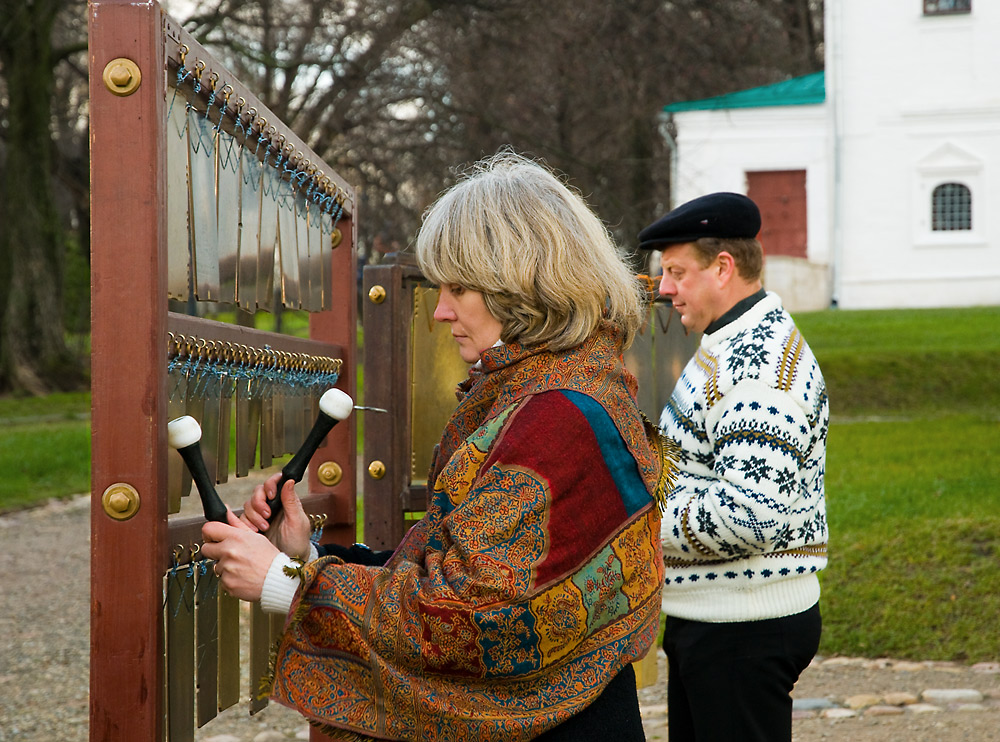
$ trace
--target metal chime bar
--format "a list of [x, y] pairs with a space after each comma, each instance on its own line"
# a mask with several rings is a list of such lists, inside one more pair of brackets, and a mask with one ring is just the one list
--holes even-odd
[[218, 631], [219, 635], [218, 652], [218, 709], [223, 710], [239, 703], [240, 665], [240, 645], [239, 600], [219, 590], [218, 595]]
[[[344, 277], [333, 275], [334, 253], [342, 238], [338, 224], [348, 224], [354, 209], [352, 190], [335, 172], [324, 172], [322, 161], [178, 24], [166, 15], [162, 16], [166, 79], [165, 117], [166, 289], [171, 300], [227, 303], [248, 312], [275, 309], [275, 301], [287, 308], [328, 313], [335, 304], [334, 285], [343, 291]], [[167, 364], [168, 420], [188, 413], [201, 423], [201, 451], [211, 478], [218, 483], [272, 466], [276, 459], [297, 449], [315, 419], [320, 395], [339, 379], [344, 349], [339, 346], [171, 313], [167, 317]], [[194, 740], [194, 731], [240, 700], [240, 603], [220, 590], [211, 562], [197, 559], [202, 518], [176, 515], [168, 519], [168, 542], [175, 544], [172, 562], [164, 577], [164, 629], [166, 644], [166, 735], [170, 740]], [[268, 704], [257, 693], [273, 644], [283, 629], [283, 617], [265, 616], [255, 604], [250, 611], [250, 713]], [[167, 451], [167, 513], [177, 514], [191, 489], [191, 477], [179, 454]], [[327, 519], [314, 512], [318, 504], [307, 496], [303, 503], [316, 524]], [[351, 297], [345, 311], [354, 317]], [[231, 458], [231, 431], [236, 435]]]
[[339, 220], [353, 210], [349, 188], [338, 176], [320, 171], [318, 158], [182, 29], [165, 16], [164, 27], [167, 49], [168, 103], [167, 107], [168, 293], [174, 299], [234, 303], [246, 311], [271, 310], [275, 277], [280, 301], [285, 307], [317, 311], [331, 309], [333, 302], [329, 253], [340, 243]]
[[219, 581], [210, 565], [204, 560], [198, 565], [195, 595], [195, 674], [196, 706], [197, 711], [196, 722], [199, 729], [216, 716], [221, 706], [218, 701], [219, 653], [220, 628], [219, 623]]
[[185, 565], [176, 563], [184, 547], [180, 547], [175, 553], [175, 564], [165, 577], [165, 595], [164, 606], [167, 679], [167, 738], [174, 742], [188, 742], [194, 739], [195, 700], [192, 682], [195, 670], [195, 604], [195, 569], [193, 563]]
[[[202, 454], [216, 481], [224, 482], [228, 474], [230, 415], [235, 407], [237, 476], [244, 476], [252, 466], [259, 441], [261, 468], [271, 466], [272, 457], [291, 452], [305, 436], [315, 415], [316, 399], [337, 380], [341, 369], [341, 347], [177, 314], [169, 314], [167, 347], [169, 408], [171, 415], [191, 414], [202, 423]], [[164, 608], [167, 642], [167, 721], [173, 739], [193, 739], [193, 730], [240, 701], [240, 649], [239, 602], [220, 591], [210, 563], [202, 561], [170, 569], [166, 577], [166, 598]], [[266, 706], [266, 699], [257, 699], [258, 682], [267, 671], [270, 650], [283, 625], [253, 608], [250, 624], [250, 683], [248, 694], [252, 714]], [[168, 487], [171, 512], [179, 510], [181, 498], [191, 491], [190, 476], [182, 463], [168, 465]], [[201, 518], [170, 520], [170, 538], [176, 542], [198, 544]], [[167, 456], [181, 460], [173, 450]]]
[[267, 700], [259, 697], [257, 692], [259, 683], [268, 670], [268, 665], [271, 637], [271, 626], [269, 617], [263, 611], [258, 603], [253, 603], [250, 608], [249, 672], [250, 676], [250, 695], [249, 706], [251, 714], [257, 713], [267, 705]]
[[[342, 364], [340, 359], [326, 354], [336, 353], [337, 349], [315, 343], [239, 328], [228, 332], [229, 339], [222, 339], [218, 325], [173, 314], [170, 327], [196, 333], [211, 331], [218, 339], [208, 340], [201, 334], [168, 333], [168, 388], [171, 419], [187, 413], [199, 421], [202, 429], [202, 451], [209, 474], [218, 484], [227, 481], [230, 468], [230, 421], [235, 406], [235, 436], [236, 477], [246, 476], [252, 467], [259, 444], [261, 469], [269, 468], [274, 456], [292, 452], [308, 431], [315, 414], [318, 397], [337, 382]], [[191, 479], [179, 456], [171, 451], [168, 462], [168, 496], [171, 514], [179, 511], [182, 498], [191, 492]], [[270, 342], [299, 351], [272, 348]]]

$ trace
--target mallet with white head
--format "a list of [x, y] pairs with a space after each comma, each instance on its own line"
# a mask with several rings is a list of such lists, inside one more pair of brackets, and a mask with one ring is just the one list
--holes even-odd
[[340, 389], [332, 388], [325, 392], [319, 400], [319, 413], [311, 431], [293, 458], [286, 463], [282, 470], [282, 475], [278, 482], [275, 498], [267, 500], [271, 513], [268, 520], [272, 522], [282, 508], [280, 493], [285, 483], [290, 480], [297, 483], [301, 480], [313, 455], [333, 426], [350, 415], [354, 406], [352, 398]]
[[227, 519], [227, 509], [216, 491], [207, 471], [199, 444], [202, 433], [199, 423], [192, 416], [183, 416], [168, 422], [168, 444], [179, 452], [188, 468], [196, 485], [202, 502], [206, 520], [226, 523]]

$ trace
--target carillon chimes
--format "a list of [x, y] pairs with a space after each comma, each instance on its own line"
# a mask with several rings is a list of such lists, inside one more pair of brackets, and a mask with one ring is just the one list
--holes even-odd
[[[233, 100], [233, 87], [199, 59], [189, 60], [190, 46], [179, 44], [167, 103], [168, 296], [173, 299], [223, 303], [251, 312], [281, 307], [316, 312], [332, 309], [332, 255], [341, 238], [338, 227], [347, 195], [321, 173], [243, 97]], [[319, 398], [339, 381], [342, 359], [211, 337], [218, 330], [208, 325], [204, 335], [169, 332], [166, 353], [169, 420], [190, 416], [200, 425], [199, 453], [204, 465], [202, 488], [227, 482], [231, 469], [241, 478], [254, 468], [269, 469], [277, 459], [293, 452], [308, 435], [319, 410]], [[188, 738], [193, 718], [199, 727], [239, 699], [230, 692], [240, 667], [219, 649], [235, 646], [230, 637], [239, 635], [238, 612], [220, 592], [211, 565], [197, 559], [194, 547], [186, 567], [174, 562], [165, 577], [168, 725], [172, 737]], [[250, 712], [267, 704], [254, 693], [254, 684], [266, 671], [271, 645], [282, 625], [253, 606], [250, 611]], [[191, 472], [179, 455], [171, 455], [168, 465], [168, 513], [178, 513], [191, 488]]]
[[[92, 328], [92, 505], [90, 727], [93, 739], [185, 742], [222, 710], [244, 701], [256, 712], [267, 703], [257, 695], [274, 642], [284, 623], [224, 594], [210, 562], [200, 555], [202, 516], [189, 516], [181, 505], [192, 490], [192, 476], [181, 455], [168, 447], [167, 422], [190, 415], [199, 433], [181, 443], [196, 446], [205, 470], [198, 489], [274, 467], [309, 438], [316, 472], [298, 490], [315, 531], [348, 543], [354, 540], [356, 445], [351, 422], [323, 437], [313, 432], [323, 394], [335, 386], [353, 397], [357, 309], [353, 189], [154, 1], [92, 0], [88, 5], [91, 64]], [[214, 315], [213, 305], [250, 314], [288, 309], [310, 312], [309, 339], [249, 328], [191, 314]], [[241, 673], [240, 654], [249, 659], [249, 679]]]
[[[226, 483], [230, 469], [230, 449], [235, 451], [235, 477], [246, 477], [256, 462], [262, 470], [271, 467], [274, 459], [294, 452], [309, 431], [317, 412], [320, 396], [337, 383], [342, 365], [341, 359], [248, 346], [244, 344], [187, 336], [170, 332], [168, 336], [167, 363], [169, 419], [190, 415], [200, 422], [203, 431], [202, 449], [209, 475], [217, 483]], [[186, 469], [177, 463], [177, 457], [171, 457], [169, 488], [170, 513], [179, 513], [181, 498], [190, 492], [190, 477]], [[235, 446], [231, 446], [231, 431], [235, 432]]]
[[274, 296], [285, 307], [316, 312], [333, 308], [333, 297], [330, 253], [343, 239], [338, 227], [348, 194], [320, 170], [242, 96], [233, 101], [233, 85], [220, 82], [219, 72], [206, 73], [204, 60], [188, 60], [189, 47], [182, 43], [177, 50], [176, 67], [167, 101], [168, 259], [168, 294], [173, 299], [222, 302], [250, 311], [274, 308]]

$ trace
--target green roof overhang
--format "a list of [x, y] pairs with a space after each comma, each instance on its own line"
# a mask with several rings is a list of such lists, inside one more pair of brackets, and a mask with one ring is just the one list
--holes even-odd
[[817, 104], [825, 102], [825, 73], [821, 71], [770, 85], [744, 90], [700, 100], [677, 102], [664, 106], [663, 111], [667, 113], [701, 110], [712, 110]]

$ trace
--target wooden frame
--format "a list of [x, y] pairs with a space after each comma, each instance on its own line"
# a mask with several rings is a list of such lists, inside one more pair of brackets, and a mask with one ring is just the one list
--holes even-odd
[[[136, 3], [125, 0], [92, 0], [89, 5], [92, 266], [92, 431], [90, 739], [107, 741], [162, 740], [164, 736], [163, 576], [174, 543], [200, 537], [200, 519], [168, 519], [166, 499], [167, 328], [186, 328], [192, 320], [168, 314], [166, 283], [167, 263], [165, 150], [164, 146], [166, 73], [173, 55], [171, 38], [184, 38], [192, 52], [211, 58], [164, 14], [156, 1]], [[356, 380], [356, 227], [353, 190], [330, 173], [344, 197], [344, 213], [339, 225], [344, 240], [334, 253], [334, 295], [343, 297], [341, 305], [310, 317], [311, 340], [326, 353], [340, 352], [344, 365], [338, 385], [354, 397]], [[351, 543], [355, 532], [356, 428], [353, 416], [332, 431], [314, 461], [336, 458], [343, 468], [343, 479], [334, 487], [321, 486], [313, 469], [309, 474], [307, 510], [333, 514], [325, 539]], [[111, 518], [101, 498], [114, 485], [130, 488], [138, 498], [138, 510], [127, 520]], [[114, 60], [128, 60], [141, 75], [131, 74], [134, 90], [116, 93], [104, 77]], [[207, 333], [242, 335], [253, 332], [212, 323], [201, 326]], [[271, 334], [267, 339], [275, 348], [296, 347], [302, 342]], [[265, 111], [248, 90], [238, 92]], [[320, 162], [304, 145], [298, 149]]]
[[[385, 264], [365, 267], [363, 277], [365, 342], [364, 346], [365, 404], [388, 409], [388, 414], [369, 414], [365, 420], [364, 451], [364, 531], [366, 544], [377, 549], [394, 548], [406, 532], [406, 512], [423, 510], [426, 505], [426, 493], [423, 487], [411, 487], [409, 472], [411, 389], [409, 383], [409, 361], [411, 354], [410, 316], [412, 309], [414, 283], [422, 277], [415, 265], [394, 260]], [[379, 477], [377, 469], [379, 462], [384, 466], [384, 473]]]

